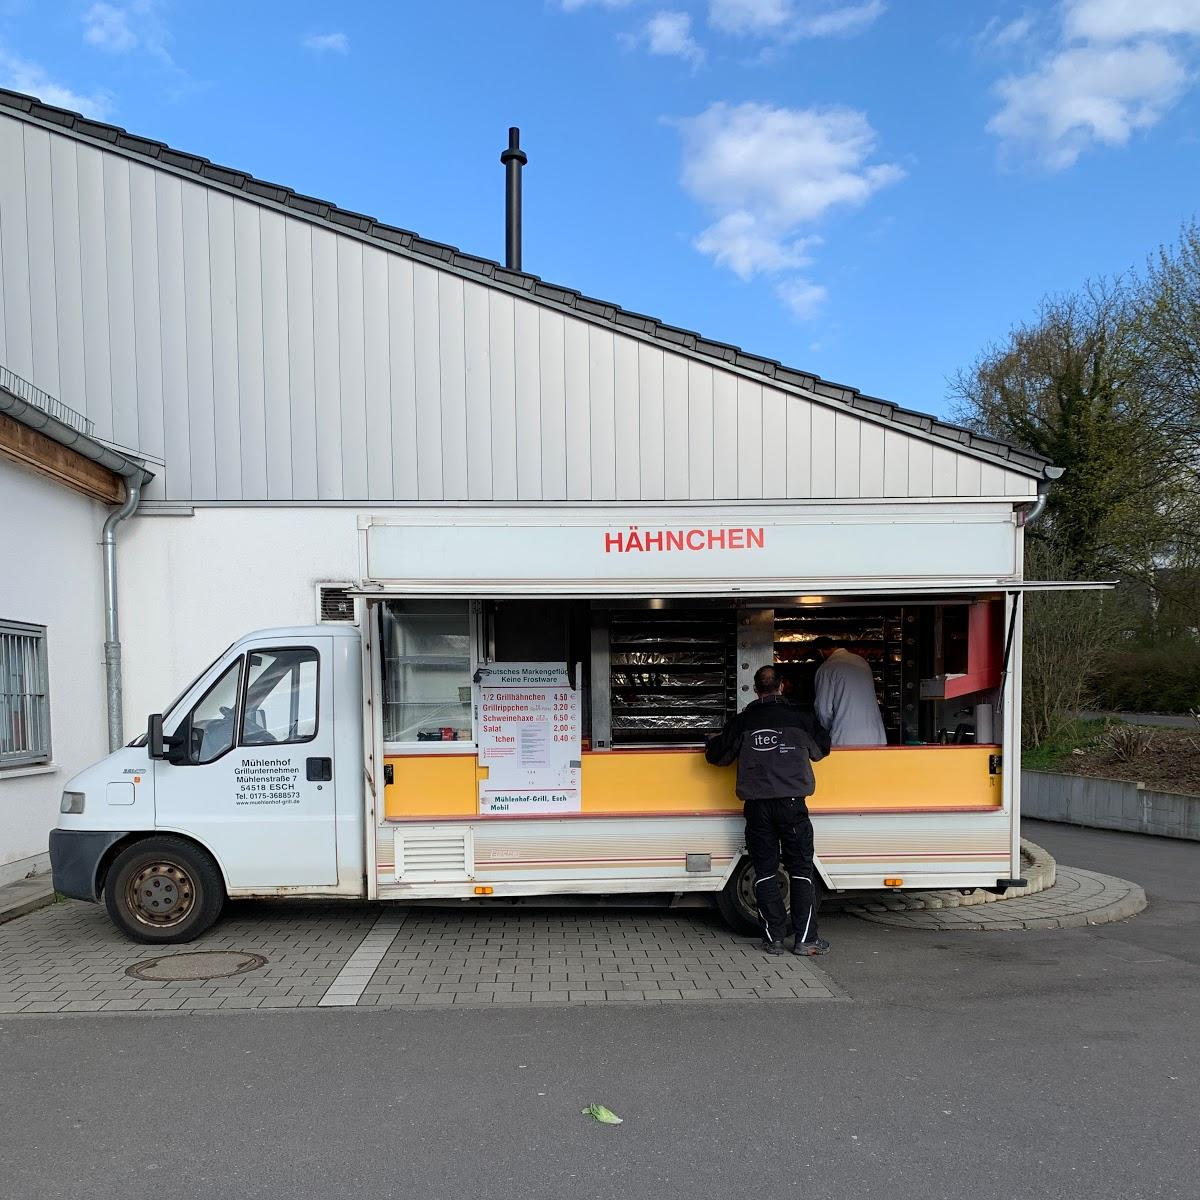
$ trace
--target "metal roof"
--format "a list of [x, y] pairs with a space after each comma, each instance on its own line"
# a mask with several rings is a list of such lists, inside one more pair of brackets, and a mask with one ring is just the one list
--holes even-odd
[[117, 476], [146, 485], [154, 476], [143, 462], [103, 443], [91, 435], [91, 422], [6, 369], [0, 367], [0, 412], [99, 465]]
[[503, 265], [335, 205], [140, 136], [71, 111], [42, 103], [34, 97], [0, 88], [0, 111], [173, 172], [195, 177], [206, 185], [225, 189], [308, 220], [321, 223], [438, 268], [448, 270], [517, 293], [537, 303], [655, 341], [663, 346], [765, 377], [784, 390], [798, 390], [813, 399], [889, 422], [908, 434], [951, 447], [957, 446], [1005, 464], [1010, 469], [1042, 479], [1050, 460], [1031, 451], [863, 393], [700, 334], [545, 281], [536, 275], [508, 270]]

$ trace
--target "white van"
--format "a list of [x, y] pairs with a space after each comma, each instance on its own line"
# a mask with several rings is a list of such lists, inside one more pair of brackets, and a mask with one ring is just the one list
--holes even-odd
[[132, 939], [162, 944], [192, 940], [217, 919], [228, 897], [298, 897], [415, 902], [650, 895], [672, 904], [715, 903], [737, 929], [758, 930], [732, 770], [709, 767], [703, 741], [746, 701], [749, 674], [766, 660], [795, 667], [798, 703], [812, 677], [805, 644], [829, 635], [871, 661], [890, 745], [838, 748], [816, 767], [817, 789], [811, 801], [821, 877], [827, 889], [1020, 886], [1015, 779], [1004, 771], [1013, 723], [997, 714], [1018, 683], [1000, 660], [1014, 623], [1016, 592], [698, 597], [374, 595], [361, 585], [355, 622], [251, 632], [224, 651], [162, 714], [150, 715], [146, 734], [69, 781], [50, 845], [56, 889], [70, 897], [105, 903], [114, 922]]

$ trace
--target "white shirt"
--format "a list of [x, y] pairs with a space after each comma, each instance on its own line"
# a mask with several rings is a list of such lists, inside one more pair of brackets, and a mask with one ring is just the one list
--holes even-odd
[[877, 703], [871, 667], [865, 659], [840, 647], [830, 655], [815, 673], [815, 704], [817, 719], [830, 731], [832, 746], [878, 746], [887, 744], [887, 737]]

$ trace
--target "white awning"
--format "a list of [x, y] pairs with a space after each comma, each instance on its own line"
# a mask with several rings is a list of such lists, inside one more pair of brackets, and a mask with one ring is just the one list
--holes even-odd
[[728, 580], [688, 581], [685, 585], [676, 580], [644, 581], [637, 584], [605, 585], [596, 580], [564, 583], [498, 581], [490, 586], [449, 581], [366, 583], [346, 590], [348, 596], [367, 599], [439, 597], [499, 598], [652, 599], [722, 598], [748, 601], [751, 606], [771, 607], [786, 606], [817, 607], [827, 603], [847, 603], [858, 599], [915, 598], [933, 602], [940, 598], [978, 598], [990, 595], [1111, 590], [1117, 583], [1105, 581], [1027, 581], [1011, 580], [939, 581], [933, 580], [845, 581], [784, 579], [754, 582], [753, 586]]

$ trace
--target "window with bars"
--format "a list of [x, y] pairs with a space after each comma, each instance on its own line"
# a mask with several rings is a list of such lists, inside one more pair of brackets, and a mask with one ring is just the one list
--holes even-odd
[[0, 767], [43, 763], [49, 760], [51, 750], [45, 627], [0, 620]]

